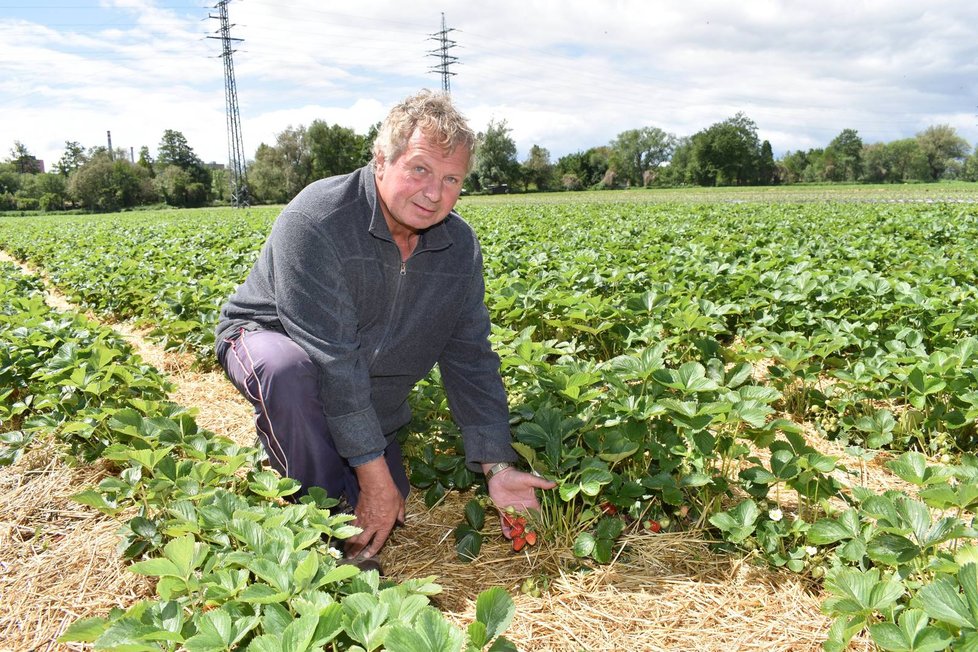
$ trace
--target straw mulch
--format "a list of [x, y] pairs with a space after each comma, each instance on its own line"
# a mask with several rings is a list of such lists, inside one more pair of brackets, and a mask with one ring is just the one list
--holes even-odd
[[[610, 650], [818, 650], [830, 621], [819, 612], [819, 591], [797, 575], [772, 571], [740, 557], [716, 555], [694, 533], [627, 536], [617, 559], [610, 565], [585, 569], [565, 551], [549, 549], [545, 541], [520, 554], [511, 552], [492, 521], [479, 559], [469, 564], [456, 559], [452, 531], [462, 517], [462, 507], [469, 496], [452, 495], [429, 511], [415, 494], [410, 498], [407, 525], [395, 532], [381, 556], [389, 576], [396, 579], [434, 575], [445, 590], [433, 599], [452, 621], [464, 626], [474, 618], [476, 595], [492, 586], [504, 586], [515, 599], [516, 615], [506, 634], [520, 649], [545, 651]], [[81, 650], [53, 642], [77, 618], [107, 614], [113, 606], [127, 606], [154, 593], [150, 582], [127, 571], [116, 550], [118, 523], [69, 500], [70, 495], [96, 484], [105, 474], [103, 465], [68, 467], [51, 444], [40, 444], [13, 466], [0, 470], [0, 650]], [[194, 373], [186, 358], [147, 343], [138, 329], [116, 324], [144, 360], [167, 372], [177, 387], [171, 398], [179, 404], [196, 408], [199, 425], [243, 444], [254, 444], [253, 412], [219, 372]], [[521, 593], [520, 586], [531, 577], [544, 589], [540, 598]], [[871, 649], [861, 640], [852, 649]]]
[[125, 564], [117, 552], [119, 523], [91, 509], [72, 502], [70, 496], [100, 481], [106, 475], [102, 464], [72, 467], [66, 465], [57, 450], [48, 443], [40, 443], [13, 465], [0, 470], [0, 650], [48, 650], [69, 648], [52, 643], [70, 623], [82, 617], [106, 615], [112, 607], [124, 607], [143, 597], [152, 596], [152, 584], [144, 578], [124, 571]]
[[[506, 635], [524, 650], [556, 651], [599, 650], [818, 650], [831, 621], [819, 612], [819, 591], [796, 574], [773, 571], [739, 557], [716, 555], [694, 533], [644, 534], [625, 536], [617, 559], [609, 566], [586, 567], [565, 552], [548, 549], [545, 542], [513, 554], [494, 523], [487, 522], [487, 539], [477, 560], [468, 564], [456, 558], [452, 530], [460, 522], [463, 505], [471, 496], [454, 494], [429, 511], [417, 496], [410, 499], [407, 526], [396, 531], [382, 554], [385, 569], [393, 579], [434, 575], [444, 590], [434, 601], [454, 620], [463, 626], [474, 618], [477, 593], [493, 586], [504, 586], [514, 597], [517, 613]], [[549, 585], [538, 598], [520, 592], [526, 578]]]

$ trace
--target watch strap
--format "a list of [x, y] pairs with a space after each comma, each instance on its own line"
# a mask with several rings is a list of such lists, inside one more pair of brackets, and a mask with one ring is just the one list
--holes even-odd
[[488, 469], [485, 473], [486, 482], [488, 482], [496, 475], [500, 473], [509, 468], [513, 468], [513, 464], [509, 462], [498, 462]]

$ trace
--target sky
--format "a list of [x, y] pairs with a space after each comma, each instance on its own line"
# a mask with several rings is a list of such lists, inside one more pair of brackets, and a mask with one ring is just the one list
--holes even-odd
[[[757, 125], [759, 139], [769, 141], [777, 158], [790, 151], [824, 147], [844, 129], [855, 129], [865, 144], [908, 138], [933, 125], [950, 125], [973, 147], [978, 144], [978, 3], [974, 0], [572, 0], [442, 0], [363, 0], [342, 3], [319, 0], [231, 0], [227, 5], [234, 42], [233, 64], [246, 158], [251, 159], [260, 143], [273, 144], [281, 131], [320, 120], [366, 133], [395, 103], [419, 89], [442, 87], [435, 56], [443, 15], [452, 42], [451, 93], [476, 132], [505, 120], [522, 161], [534, 144], [547, 148], [552, 159], [609, 143], [622, 131], [650, 126], [683, 138], [742, 112]], [[108, 143], [137, 153], [145, 145], [154, 157], [165, 129], [179, 130], [204, 162], [228, 161], [225, 84], [216, 0], [0, 0], [0, 160], [7, 160], [16, 140], [51, 168], [71, 140], [87, 148]]]

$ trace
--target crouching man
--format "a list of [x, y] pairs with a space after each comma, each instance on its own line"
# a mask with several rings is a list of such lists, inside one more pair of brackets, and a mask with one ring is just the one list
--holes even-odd
[[315, 181], [298, 194], [278, 216], [251, 272], [222, 309], [217, 330], [217, 357], [233, 383], [254, 405], [258, 435], [270, 462], [279, 473], [302, 483], [302, 494], [315, 485], [350, 503], [362, 532], [347, 541], [345, 556], [357, 561], [371, 559], [380, 551], [396, 524], [403, 523], [409, 485], [395, 433], [411, 419], [407, 399], [412, 387], [438, 363], [452, 414], [462, 433], [467, 466], [487, 475], [489, 494], [497, 508], [537, 509], [536, 489], [551, 489], [554, 483], [511, 467], [517, 457], [510, 444], [509, 414], [497, 356], [489, 346], [490, 321], [485, 302], [481, 251], [475, 233], [453, 209], [471, 164], [476, 136], [446, 95], [423, 91], [392, 108], [374, 142], [372, 163], [351, 173]]

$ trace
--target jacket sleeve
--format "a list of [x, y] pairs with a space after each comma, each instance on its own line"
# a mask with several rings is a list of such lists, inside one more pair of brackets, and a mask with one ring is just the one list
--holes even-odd
[[476, 244], [472, 276], [465, 304], [448, 343], [442, 352], [438, 363], [452, 415], [462, 432], [467, 466], [476, 472], [481, 472], [480, 462], [516, 461], [517, 455], [511, 445], [508, 402], [499, 371], [500, 363], [498, 355], [491, 349], [489, 341], [490, 320], [484, 297], [485, 293], [481, 251]]
[[316, 222], [301, 212], [289, 211], [282, 214], [273, 226], [268, 251], [278, 317], [287, 335], [306, 351], [320, 372], [320, 391], [328, 426], [338, 452], [346, 459], [384, 450], [386, 443], [377, 414], [371, 403], [371, 391], [368, 371], [357, 333], [357, 311], [333, 242], [323, 235]]

